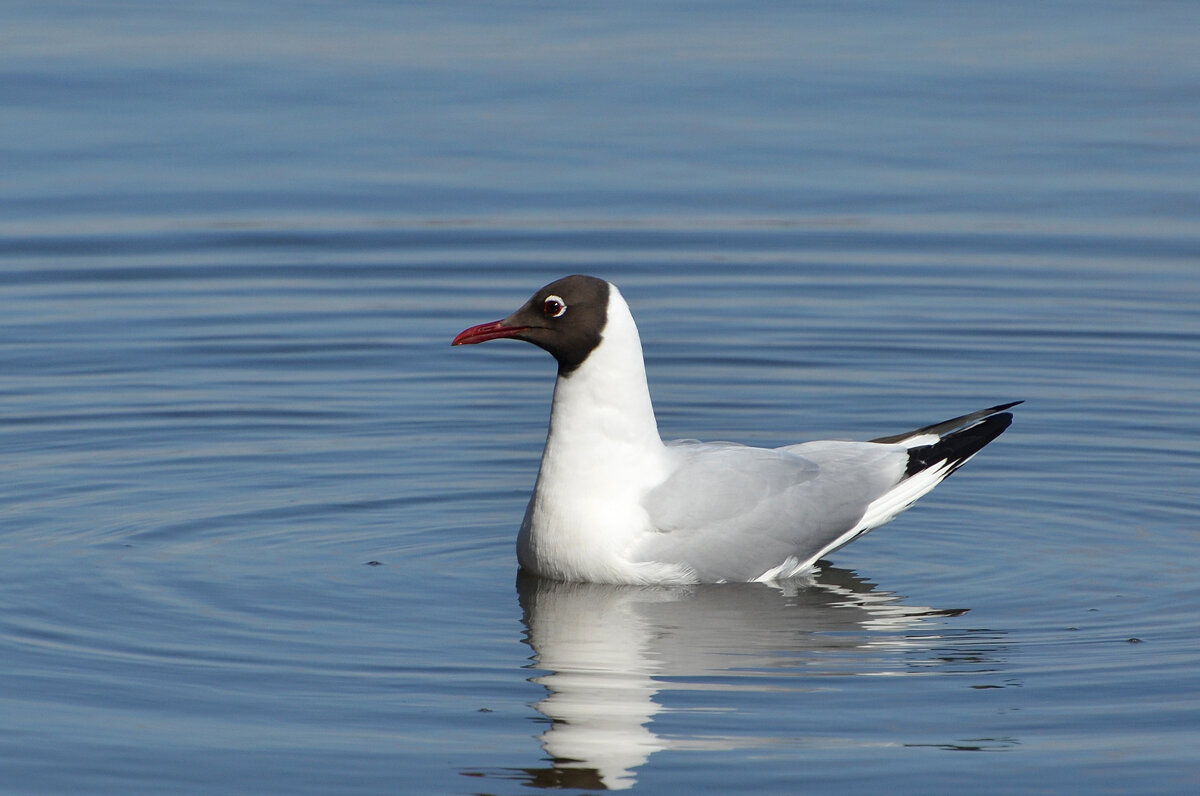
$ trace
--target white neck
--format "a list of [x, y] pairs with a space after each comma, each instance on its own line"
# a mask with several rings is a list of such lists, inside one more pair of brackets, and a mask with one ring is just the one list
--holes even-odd
[[588, 448], [595, 454], [607, 447], [631, 446], [638, 448], [661, 446], [647, 382], [639, 333], [627, 305], [615, 286], [611, 286], [607, 321], [601, 342], [572, 374], [557, 378], [550, 422], [549, 438], [554, 439], [559, 431], [575, 440], [590, 437], [586, 445], [574, 444], [575, 449]]
[[577, 579], [612, 556], [619, 556], [633, 536], [646, 527], [641, 498], [646, 486], [665, 476], [664, 447], [659, 436], [647, 384], [639, 334], [629, 309], [616, 287], [611, 285], [607, 320], [601, 342], [575, 371], [556, 382], [548, 436], [536, 485], [519, 539], [518, 551], [522, 564], [540, 574], [566, 579]]

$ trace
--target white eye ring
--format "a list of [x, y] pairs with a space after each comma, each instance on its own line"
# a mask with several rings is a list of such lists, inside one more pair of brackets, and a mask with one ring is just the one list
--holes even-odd
[[567, 311], [567, 306], [560, 296], [554, 295], [550, 295], [543, 301], [543, 313], [548, 316], [554, 318], [560, 317]]

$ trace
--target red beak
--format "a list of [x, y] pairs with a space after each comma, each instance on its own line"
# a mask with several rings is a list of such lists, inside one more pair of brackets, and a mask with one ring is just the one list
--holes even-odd
[[466, 329], [454, 338], [452, 345], [475, 344], [495, 339], [513, 337], [529, 328], [521, 326], [505, 326], [502, 320], [482, 324]]

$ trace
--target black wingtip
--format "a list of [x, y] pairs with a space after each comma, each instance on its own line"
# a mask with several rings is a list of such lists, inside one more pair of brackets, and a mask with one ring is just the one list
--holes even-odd
[[895, 443], [900, 443], [918, 436], [933, 434], [941, 437], [991, 415], [999, 413], [1023, 403], [1025, 401], [1014, 401], [974, 412], [907, 432], [873, 439], [872, 442], [888, 444]]
[[986, 410], [996, 412], [961, 430], [948, 434], [935, 444], [911, 448], [905, 475], [910, 476], [935, 466], [949, 465], [948, 476], [1006, 430], [1013, 422], [1013, 414], [1001, 411], [1021, 403], [1015, 402]]

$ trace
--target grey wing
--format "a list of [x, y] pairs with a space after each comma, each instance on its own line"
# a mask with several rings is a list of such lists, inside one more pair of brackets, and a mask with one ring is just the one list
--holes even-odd
[[669, 451], [676, 461], [672, 475], [646, 495], [644, 503], [654, 530], [633, 552], [636, 560], [678, 563], [690, 567], [701, 581], [750, 581], [793, 557], [803, 561], [818, 554], [859, 523], [871, 502], [893, 488], [903, 478], [908, 452], [900, 445], [853, 442], [816, 442], [776, 449], [755, 448], [727, 443], [669, 442]]

